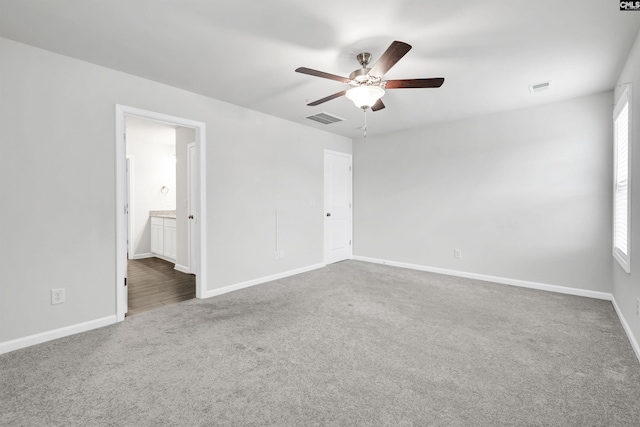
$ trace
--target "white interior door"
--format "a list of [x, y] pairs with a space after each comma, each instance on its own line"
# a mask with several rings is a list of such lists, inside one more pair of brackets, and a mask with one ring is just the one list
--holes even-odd
[[188, 156], [187, 169], [188, 202], [187, 200], [188, 224], [188, 263], [189, 273], [195, 274], [197, 270], [196, 265], [196, 236], [195, 232], [197, 219], [195, 215], [195, 202], [197, 199], [196, 187], [195, 183], [197, 178], [196, 173], [196, 147], [194, 142], [187, 145]]
[[325, 213], [324, 236], [324, 260], [326, 264], [338, 262], [352, 257], [352, 155], [325, 150], [324, 161], [324, 201]]

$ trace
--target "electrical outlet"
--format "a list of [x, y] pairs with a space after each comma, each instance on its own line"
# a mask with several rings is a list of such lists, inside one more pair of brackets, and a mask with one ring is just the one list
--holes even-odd
[[65, 289], [63, 288], [58, 288], [60, 289], [55, 289], [51, 290], [51, 303], [52, 305], [64, 303], [65, 301]]
[[461, 249], [454, 249], [454, 258], [459, 259], [462, 257], [462, 253]]

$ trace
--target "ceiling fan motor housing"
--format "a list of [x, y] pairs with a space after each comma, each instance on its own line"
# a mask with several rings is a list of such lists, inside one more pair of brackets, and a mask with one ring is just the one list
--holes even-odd
[[363, 52], [358, 54], [356, 58], [362, 67], [362, 68], [354, 71], [349, 75], [350, 80], [349, 84], [353, 87], [364, 85], [379, 85], [381, 78], [369, 75], [371, 68], [367, 67], [372, 57], [371, 53]]
[[352, 82], [352, 86], [353, 86], [365, 83], [371, 78], [368, 74], [370, 70], [369, 68], [360, 68], [362, 69], [358, 69], [351, 73], [349, 77]]

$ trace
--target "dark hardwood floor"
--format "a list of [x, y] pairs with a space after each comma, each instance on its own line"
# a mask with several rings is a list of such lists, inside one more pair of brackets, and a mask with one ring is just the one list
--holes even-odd
[[195, 298], [195, 275], [185, 274], [174, 269], [175, 264], [156, 258], [146, 258], [138, 260], [128, 260], [128, 316], [190, 299]]

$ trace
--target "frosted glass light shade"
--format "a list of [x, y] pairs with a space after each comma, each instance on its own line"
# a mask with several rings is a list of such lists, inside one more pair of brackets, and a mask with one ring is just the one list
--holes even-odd
[[363, 86], [358, 86], [351, 89], [346, 92], [346, 98], [352, 101], [357, 107], [362, 108], [370, 108], [384, 95], [385, 91], [381, 87], [377, 86], [361, 85]]

